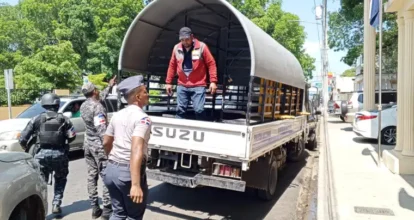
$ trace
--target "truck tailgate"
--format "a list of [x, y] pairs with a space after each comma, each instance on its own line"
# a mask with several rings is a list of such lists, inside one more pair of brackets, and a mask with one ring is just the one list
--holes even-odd
[[214, 122], [209, 122], [152, 116], [151, 115], [152, 125], [152, 132], [149, 144], [152, 149], [166, 149], [178, 152], [185, 152], [191, 154], [198, 154], [215, 157], [223, 158], [245, 158], [247, 149], [247, 126], [241, 125], [233, 125]]

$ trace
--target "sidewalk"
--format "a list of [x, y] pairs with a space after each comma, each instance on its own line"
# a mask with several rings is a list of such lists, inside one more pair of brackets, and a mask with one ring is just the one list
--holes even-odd
[[[342, 123], [339, 119], [333, 118], [328, 118], [326, 125], [328, 139], [325, 139], [323, 122], [321, 132], [320, 156], [318, 188], [320, 192], [318, 196], [318, 219], [323, 220], [323, 219], [358, 220], [396, 219], [407, 220], [414, 219], [414, 175], [407, 175], [403, 176], [392, 174], [385, 166], [377, 167], [377, 157], [378, 159], [376, 140], [367, 140], [357, 136], [352, 130], [352, 125], [347, 123]], [[382, 145], [382, 150], [387, 149], [391, 149], [395, 146]]]

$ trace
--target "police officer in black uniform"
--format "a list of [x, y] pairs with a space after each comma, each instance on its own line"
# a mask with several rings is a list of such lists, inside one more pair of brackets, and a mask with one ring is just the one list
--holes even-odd
[[69, 143], [76, 139], [76, 134], [73, 126], [69, 119], [60, 113], [57, 113], [60, 105], [60, 99], [56, 94], [48, 93], [43, 96], [41, 100], [42, 107], [46, 109], [46, 112], [32, 118], [22, 133], [21, 132], [20, 144], [25, 150], [29, 147], [28, 143], [31, 137], [33, 136], [37, 138], [35, 144], [39, 146], [38, 150], [36, 150], [34, 158], [40, 164], [43, 178], [48, 182], [50, 173], [54, 172], [54, 178], [55, 180], [53, 206], [52, 212], [55, 214], [61, 214], [61, 203], [64, 191], [67, 181], [67, 176], [69, 172], [68, 168], [69, 158], [68, 160], [69, 147]]

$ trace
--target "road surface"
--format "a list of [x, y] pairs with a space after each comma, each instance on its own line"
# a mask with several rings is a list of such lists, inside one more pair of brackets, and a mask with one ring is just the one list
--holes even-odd
[[[307, 207], [307, 195], [302, 195], [301, 191], [305, 179], [307, 184], [309, 178], [313, 159], [318, 152], [306, 152], [307, 157], [306, 161], [288, 164], [280, 173], [276, 198], [272, 201], [268, 202], [264, 202], [258, 199], [252, 191], [242, 193], [206, 187], [194, 189], [183, 188], [174, 186], [156, 181], [148, 180], [149, 188], [149, 197], [147, 209], [144, 219], [152, 220], [183, 219], [247, 219], [251, 220], [260, 219], [294, 220], [302, 218], [303, 210], [297, 207]], [[47, 219], [67, 219], [84, 220], [91, 219], [91, 211], [86, 188], [87, 180], [86, 164], [83, 158], [83, 151], [71, 153], [71, 160], [69, 166], [70, 171], [62, 205], [62, 217], [59, 218], [51, 214], [51, 203], [53, 196], [53, 188], [49, 186], [48, 190], [49, 198], [49, 211]], [[101, 187], [102, 181], [100, 178], [99, 183], [99, 195], [101, 195]], [[306, 204], [298, 205], [298, 201]]]

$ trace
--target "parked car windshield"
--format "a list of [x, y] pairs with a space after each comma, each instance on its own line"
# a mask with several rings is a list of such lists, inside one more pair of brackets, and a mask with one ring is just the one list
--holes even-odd
[[[15, 118], [32, 118], [46, 111], [41, 105], [40, 103], [36, 103], [27, 109]], [[60, 107], [62, 107], [65, 103], [66, 102], [60, 102]]]

